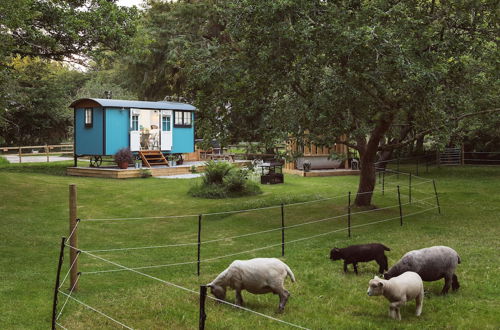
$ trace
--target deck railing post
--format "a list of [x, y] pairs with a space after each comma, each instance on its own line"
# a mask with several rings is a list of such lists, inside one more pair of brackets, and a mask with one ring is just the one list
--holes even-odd
[[70, 249], [69, 253], [70, 257], [69, 259], [70, 271], [70, 288], [73, 288], [73, 291], [78, 291], [78, 285], [77, 281], [78, 275], [78, 261], [76, 260], [78, 257], [78, 228], [77, 228], [79, 220], [77, 217], [77, 188], [75, 184], [69, 184], [69, 230], [70, 235], [69, 240]]
[[56, 281], [54, 291], [53, 303], [52, 314], [52, 330], [56, 330], [56, 319], [57, 311], [58, 295], [60, 283], [60, 274], [64, 257], [64, 250], [66, 238], [62, 236], [61, 241], [59, 258], [56, 276]]
[[197, 252], [197, 274], [199, 277], [200, 273], [200, 267], [201, 259], [200, 261], [201, 251], [201, 238], [202, 214], [199, 214], [198, 219], [198, 233]]

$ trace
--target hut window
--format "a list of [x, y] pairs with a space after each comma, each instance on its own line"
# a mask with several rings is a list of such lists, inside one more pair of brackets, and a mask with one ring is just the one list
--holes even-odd
[[171, 117], [169, 116], [163, 116], [162, 119], [162, 131], [171, 131]]
[[132, 128], [131, 126], [132, 131], [138, 131], [139, 129], [139, 116], [137, 115], [133, 115], [132, 118]]
[[93, 109], [91, 108], [86, 108], [85, 111], [85, 127], [92, 127], [93, 125]]
[[186, 111], [176, 111], [174, 117], [174, 127], [181, 127], [188, 128], [192, 126], [191, 113], [192, 112]]

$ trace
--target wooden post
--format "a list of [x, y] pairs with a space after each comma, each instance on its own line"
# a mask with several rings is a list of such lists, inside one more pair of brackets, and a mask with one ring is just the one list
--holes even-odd
[[45, 147], [44, 147], [47, 159], [47, 162], [49, 162], [49, 148], [47, 144], [46, 143]]
[[281, 219], [282, 237], [282, 256], [286, 255], [285, 254], [285, 218], [284, 209], [284, 205], [282, 202], [281, 207]]
[[18, 150], [19, 163], [23, 162], [22, 161], [22, 149], [20, 146]]
[[200, 330], [204, 330], [205, 328], [206, 313], [205, 312], [205, 303], [207, 291], [207, 287], [205, 285], [201, 285], [200, 288], [200, 293], [199, 312], [199, 328]]
[[348, 236], [350, 239], [351, 235], [351, 193], [349, 190], [348, 195]]
[[75, 184], [69, 184], [69, 231], [70, 235], [69, 239], [70, 249], [69, 253], [70, 255], [69, 262], [70, 268], [70, 288], [74, 288], [73, 291], [78, 291], [78, 285], [77, 281], [78, 277], [78, 264], [77, 260], [78, 254], [78, 230], [76, 227], [78, 226], [77, 211], [77, 188]]
[[200, 273], [200, 267], [201, 259], [200, 261], [201, 249], [201, 229], [202, 215], [201, 213], [198, 217], [198, 235], [197, 254], [197, 274], [199, 277]]
[[58, 295], [60, 283], [60, 274], [64, 257], [64, 250], [66, 238], [62, 237], [61, 241], [59, 258], [56, 277], [56, 281], [54, 291], [53, 305], [52, 312], [52, 330], [56, 330], [56, 319], [57, 311]]
[[439, 201], [439, 200], [436, 187], [435, 181], [433, 178], [433, 184], [436, 200], [437, 205], [439, 214], [441, 214], [440, 206]]
[[400, 192], [400, 187], [398, 184], [397, 188], [398, 200], [399, 205], [400, 221], [400, 226], [404, 225], [403, 224], [403, 219], [402, 208]]

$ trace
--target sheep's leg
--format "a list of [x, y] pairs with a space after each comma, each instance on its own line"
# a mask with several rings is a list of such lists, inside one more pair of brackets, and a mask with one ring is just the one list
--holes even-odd
[[347, 272], [347, 268], [348, 264], [347, 261], [344, 261], [344, 272], [346, 273]]
[[405, 301], [406, 300], [402, 300], [397, 302], [392, 302], [390, 305], [390, 307], [393, 311], [393, 318], [396, 319], [401, 320], [400, 307], [400, 306], [404, 305]]
[[444, 295], [445, 294], [447, 294], [451, 286], [452, 280], [452, 275], [448, 274], [446, 274], [444, 278], [445, 279], [445, 283], [441, 293]]
[[423, 306], [424, 292], [423, 287], [421, 291], [421, 292], [416, 298], [416, 316], [420, 316], [421, 315]]
[[457, 276], [454, 274], [453, 273], [452, 280], [452, 290], [454, 291], [458, 290], [460, 286], [458, 280]]
[[243, 306], [243, 299], [241, 294], [241, 290], [237, 289], [235, 290], [236, 294], [236, 305]]
[[383, 274], [384, 270], [388, 270], [388, 264], [387, 259], [385, 255], [382, 255], [382, 256], [376, 259], [376, 261], [379, 266], [379, 273], [382, 274]]
[[284, 309], [288, 299], [290, 295], [290, 293], [286, 290], [284, 290], [280, 293], [278, 293], [280, 298], [279, 309], [279, 310], [281, 313]]
[[358, 273], [357, 264], [355, 261], [353, 264], [354, 271], [357, 275]]

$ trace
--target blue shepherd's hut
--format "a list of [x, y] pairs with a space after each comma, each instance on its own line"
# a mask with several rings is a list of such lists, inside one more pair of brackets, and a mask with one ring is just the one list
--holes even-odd
[[142, 158], [144, 163], [148, 166], [153, 163], [162, 164], [167, 164], [164, 156], [168, 154], [178, 154], [194, 152], [194, 115], [195, 107], [185, 103], [165, 101], [154, 102], [111, 99], [84, 98], [75, 101], [69, 106], [74, 108], [74, 152], [75, 166], [78, 157], [91, 156], [91, 166], [99, 166], [102, 160], [102, 156], [112, 156], [120, 149], [127, 147], [133, 152]]

